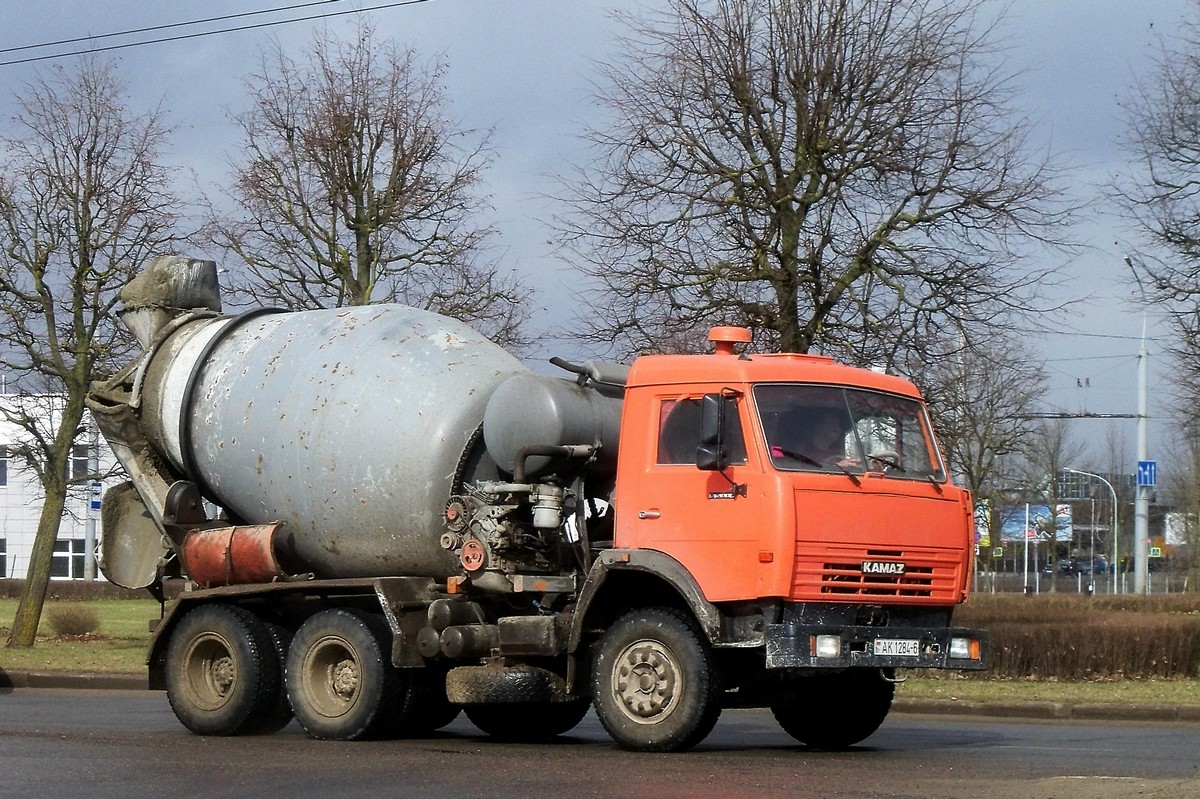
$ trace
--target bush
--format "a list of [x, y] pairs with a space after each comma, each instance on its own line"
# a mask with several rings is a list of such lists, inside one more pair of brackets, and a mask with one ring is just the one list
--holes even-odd
[[1200, 677], [1200, 596], [1186, 595], [1142, 597], [1127, 595], [1090, 598], [1063, 594], [1031, 597], [1020, 595], [977, 595], [955, 615], [955, 623], [989, 630], [993, 669], [978, 676], [1072, 681], [1077, 680], [1191, 678]]
[[51, 627], [58, 636], [65, 637], [78, 637], [94, 633], [98, 631], [100, 624], [99, 614], [93, 609], [84, 605], [73, 603], [67, 603], [54, 606], [49, 609], [47, 616]]

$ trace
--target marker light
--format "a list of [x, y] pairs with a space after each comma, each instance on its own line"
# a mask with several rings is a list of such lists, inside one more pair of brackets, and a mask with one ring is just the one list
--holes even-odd
[[978, 660], [980, 657], [980, 643], [978, 639], [962, 637], [951, 637], [949, 655], [953, 659], [963, 659]]

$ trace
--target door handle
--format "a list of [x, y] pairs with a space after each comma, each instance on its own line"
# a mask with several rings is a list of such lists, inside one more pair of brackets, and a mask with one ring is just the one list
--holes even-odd
[[656, 519], [660, 518], [661, 514], [657, 509], [651, 509], [649, 510], [642, 510], [638, 512], [638, 519]]

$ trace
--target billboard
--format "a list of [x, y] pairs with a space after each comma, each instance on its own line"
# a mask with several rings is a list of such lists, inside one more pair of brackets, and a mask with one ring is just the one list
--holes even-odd
[[1060, 542], [1071, 542], [1074, 536], [1071, 505], [1063, 503], [1056, 506], [1056, 511], [1052, 518], [1050, 506], [1046, 505], [1023, 505], [1005, 506], [1000, 508], [1000, 537], [1002, 542], [1050, 541], [1052, 528], [1055, 539]]

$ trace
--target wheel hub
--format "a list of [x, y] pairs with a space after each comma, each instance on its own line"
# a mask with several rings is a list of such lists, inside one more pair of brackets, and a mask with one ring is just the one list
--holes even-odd
[[359, 685], [360, 677], [357, 665], [353, 660], [346, 659], [341, 661], [334, 666], [332, 673], [332, 690], [339, 697], [345, 700], [352, 698]]
[[658, 721], [673, 710], [678, 689], [679, 673], [672, 653], [661, 642], [649, 641], [639, 641], [625, 648], [614, 664], [614, 690], [623, 710], [633, 719], [639, 721]]
[[233, 659], [227, 656], [216, 659], [211, 666], [211, 680], [213, 688], [218, 695], [222, 696], [226, 695], [235, 681], [236, 669]]

